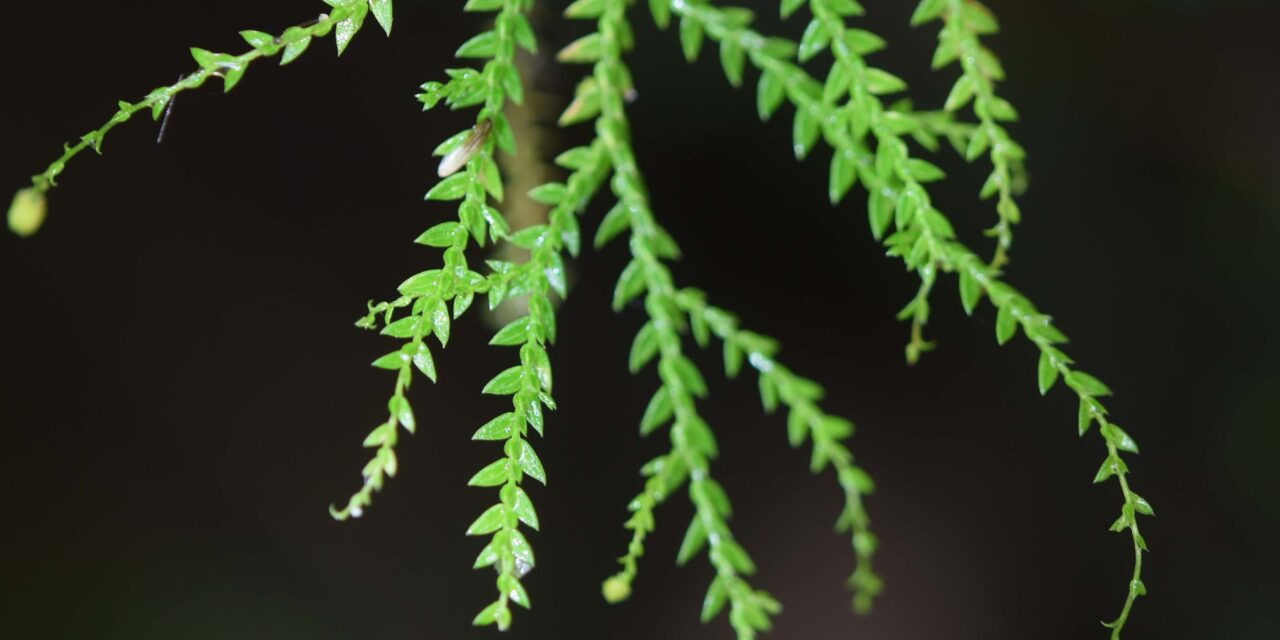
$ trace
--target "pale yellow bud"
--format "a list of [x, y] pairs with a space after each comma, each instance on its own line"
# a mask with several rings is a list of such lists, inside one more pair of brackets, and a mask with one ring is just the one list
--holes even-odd
[[629, 597], [631, 590], [630, 585], [626, 582], [616, 577], [611, 577], [604, 582], [602, 587], [603, 595], [607, 602], [612, 603], [618, 603], [624, 601]]
[[35, 187], [30, 187], [21, 190], [15, 195], [9, 209], [7, 218], [9, 227], [15, 234], [24, 237], [29, 237], [38, 231], [46, 216], [46, 199], [44, 193]]

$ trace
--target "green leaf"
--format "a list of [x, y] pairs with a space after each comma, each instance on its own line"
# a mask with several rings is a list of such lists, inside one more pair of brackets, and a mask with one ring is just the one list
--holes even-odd
[[549, 206], [553, 206], [559, 204], [564, 201], [567, 195], [567, 191], [565, 185], [558, 183], [546, 183], [531, 190], [527, 195], [536, 202]]
[[949, 93], [944, 105], [944, 109], [948, 111], [955, 111], [966, 105], [973, 97], [975, 90], [975, 83], [971, 76], [962, 75], [955, 83]]
[[683, 566], [697, 554], [706, 544], [708, 537], [707, 532], [700, 519], [696, 516], [694, 517], [686, 531], [679, 549], [676, 562], [678, 566]]
[[982, 289], [980, 284], [976, 278], [967, 270], [961, 270], [959, 276], [959, 281], [960, 295], [963, 307], [967, 315], [972, 315], [982, 295]]
[[409, 361], [409, 357], [404, 354], [400, 351], [395, 351], [379, 358], [372, 363], [373, 367], [386, 370], [398, 370]]
[[923, 24], [939, 17], [945, 9], [947, 5], [947, 0], [922, 0], [915, 10], [911, 18], [911, 23], [913, 26]]
[[273, 54], [278, 48], [275, 36], [264, 32], [252, 30], [243, 30], [239, 34], [252, 48]]
[[462, 199], [466, 192], [468, 181], [468, 175], [465, 173], [456, 173], [442, 180], [429, 191], [424, 198], [428, 200], [453, 201]]
[[523, 472], [530, 477], [545, 485], [546, 483], [546, 476], [541, 462], [531, 445], [527, 442], [521, 441], [520, 455], [518, 457], [518, 462]]
[[1038, 368], [1038, 384], [1041, 395], [1045, 395], [1058, 379], [1059, 372], [1051, 356], [1046, 352], [1042, 352], [1039, 359]]
[[480, 612], [475, 617], [472, 622], [473, 626], [483, 626], [495, 624], [499, 610], [500, 601], [495, 601], [487, 606]]
[[599, 33], [593, 33], [582, 37], [563, 48], [557, 55], [557, 60], [562, 63], [576, 63], [583, 64], [596, 62], [601, 56], [603, 49], [603, 39]]
[[498, 582], [504, 592], [508, 594], [511, 601], [529, 610], [531, 604], [528, 594], [524, 586], [515, 578], [509, 575], [499, 577]]
[[787, 431], [789, 444], [794, 448], [801, 446], [804, 442], [808, 434], [808, 421], [811, 416], [811, 412], [806, 405], [794, 405], [788, 413], [788, 427]]
[[489, 487], [497, 486], [507, 482], [510, 468], [510, 462], [507, 458], [502, 458], [488, 465], [475, 474], [468, 482], [468, 486]]
[[515, 346], [523, 344], [528, 341], [528, 331], [530, 320], [528, 316], [524, 316], [510, 322], [500, 330], [495, 335], [489, 342], [490, 345], [499, 346]]
[[577, 0], [564, 9], [563, 16], [574, 19], [583, 19], [598, 18], [608, 6], [607, 0]]
[[784, 18], [788, 18], [796, 11], [805, 4], [809, 0], [782, 0], [780, 7], [780, 15]]
[[762, 405], [766, 413], [772, 414], [776, 410], [778, 403], [778, 391], [776, 386], [768, 376], [759, 376], [758, 383], [759, 393], [761, 397]]
[[639, 372], [656, 354], [658, 350], [658, 339], [657, 332], [652, 322], [647, 322], [640, 330], [635, 337], [629, 355], [629, 370], [634, 374]]
[[434, 332], [440, 342], [442, 347], [447, 345], [448, 340], [450, 336], [451, 322], [451, 317], [446, 303], [442, 300], [438, 300], [434, 310], [431, 315], [431, 319]]
[[1095, 397], [1112, 395], [1109, 387], [1096, 378], [1088, 374], [1081, 371], [1073, 371], [1065, 376], [1066, 383], [1073, 389], [1082, 394]]
[[1127, 467], [1121, 459], [1113, 456], [1108, 456], [1097, 471], [1093, 480], [1095, 484], [1103, 482], [1114, 475], [1127, 472]]
[[1102, 434], [1106, 440], [1121, 450], [1133, 453], [1139, 453], [1138, 447], [1135, 441], [1128, 434], [1115, 424], [1107, 423], [1104, 422], [1101, 429]]
[[669, 26], [670, 18], [670, 5], [668, 0], [649, 0], [649, 5], [652, 16], [655, 23], [660, 29], [665, 29]]
[[441, 273], [439, 269], [432, 269], [415, 274], [402, 282], [397, 288], [401, 295], [406, 296], [423, 296], [431, 294], [435, 292], [439, 285], [441, 277]]
[[996, 120], [1009, 122], [1018, 120], [1019, 116], [1012, 104], [1000, 97], [991, 97], [986, 103], [991, 116]]
[[475, 12], [496, 11], [503, 8], [504, 0], [468, 0], [464, 7], [464, 11], [469, 12]]
[[912, 158], [907, 163], [908, 173], [917, 181], [923, 183], [933, 182], [945, 178], [945, 173], [938, 167], [924, 160]]
[[539, 530], [539, 520], [533, 505], [528, 495], [523, 489], [516, 487], [515, 492], [515, 498], [513, 506], [513, 511], [521, 521], [530, 527], [535, 530]]
[[1139, 513], [1144, 515], [1153, 516], [1155, 515], [1152, 507], [1146, 499], [1134, 494], [1133, 497], [1133, 502], [1135, 510]]
[[749, 575], [755, 573], [756, 567], [754, 563], [745, 550], [735, 541], [731, 539], [722, 541], [720, 547], [725, 558], [738, 572]]
[[632, 260], [621, 274], [614, 290], [612, 306], [615, 311], [621, 311], [627, 303], [645, 291], [646, 285], [642, 266], [638, 260]]
[[701, 612], [701, 622], [706, 623], [714, 619], [723, 609], [728, 599], [728, 594], [722, 578], [717, 576], [712, 582], [705, 595]]
[[484, 535], [495, 532], [501, 528], [505, 509], [503, 505], [499, 504], [495, 504], [480, 515], [467, 529], [466, 534], [470, 536], [480, 535]]
[[472, 440], [487, 441], [504, 440], [509, 438], [515, 431], [515, 427], [519, 417], [513, 412], [508, 412], [494, 418], [478, 429], [472, 436]]
[[733, 378], [737, 376], [741, 369], [743, 362], [744, 354], [741, 348], [737, 344], [727, 339], [723, 344], [723, 355], [726, 377]]
[[647, 435], [669, 421], [675, 412], [668, 390], [664, 386], [658, 388], [646, 407], [641, 420], [640, 431], [642, 435]]
[[846, 150], [837, 150], [833, 155], [830, 168], [829, 183], [829, 198], [832, 204], [836, 204], [840, 202], [854, 184], [856, 167], [856, 159], [852, 149]]
[[757, 90], [757, 110], [761, 121], [768, 121], [785, 100], [785, 84], [773, 73], [765, 69], [759, 78]]
[[996, 335], [998, 344], [1003, 345], [1006, 343], [1015, 335], [1017, 327], [1017, 320], [1013, 313], [1012, 306], [1008, 304], [999, 307], [996, 320]]
[[433, 247], [442, 248], [452, 246], [461, 231], [461, 225], [457, 222], [445, 222], [436, 225], [430, 228], [415, 239], [415, 243]]
[[820, 19], [814, 18], [808, 24], [802, 36], [799, 46], [798, 58], [803, 63], [825, 50], [830, 41], [826, 30]]
[[707, 393], [707, 388], [704, 380], [694, 363], [684, 356], [677, 356], [670, 358], [664, 358], [659, 367], [665, 371], [665, 378], [675, 377], [692, 394], [699, 397], [705, 397]]
[[793, 150], [797, 160], [803, 160], [817, 141], [819, 133], [819, 121], [806, 109], [797, 109], [793, 123]]
[[850, 50], [859, 55], [864, 56], [880, 50], [886, 47], [886, 43], [884, 39], [874, 33], [860, 29], [848, 29], [845, 33], [845, 41]]
[[593, 244], [597, 248], [603, 247], [612, 239], [630, 227], [630, 218], [625, 206], [619, 201], [606, 215], [599, 225]]
[[1094, 400], [1086, 396], [1080, 399], [1078, 414], [1078, 433], [1081, 437], [1086, 433], [1094, 420], [1100, 417], [1095, 409]]
[[415, 315], [402, 318], [393, 322], [382, 329], [381, 334], [396, 338], [413, 338], [417, 337], [417, 332], [422, 329], [422, 321], [421, 317]]
[[474, 301], [475, 291], [466, 291], [458, 294], [454, 299], [453, 305], [453, 312], [452, 316], [455, 320], [461, 317]]
[[679, 35], [683, 53], [687, 61], [692, 62], [697, 59], [703, 41], [704, 35], [702, 28], [698, 22], [690, 18], [686, 17], [681, 20], [679, 31]]
[[280, 66], [288, 64], [298, 58], [309, 46], [313, 38], [309, 34], [289, 43], [285, 48], [284, 52], [281, 57]]
[[490, 58], [494, 57], [497, 51], [497, 34], [493, 31], [486, 31], [472, 37], [460, 46], [455, 53], [455, 57], [462, 58]]
[[868, 203], [868, 216], [873, 236], [877, 240], [881, 240], [893, 220], [896, 200], [891, 193], [886, 193], [885, 189], [877, 189], [870, 192]]
[[532, 249], [539, 239], [546, 231], [548, 227], [544, 224], [536, 224], [524, 228], [507, 238], [508, 242], [525, 249]]
[[481, 393], [495, 395], [509, 395], [515, 393], [519, 388], [523, 372], [523, 367], [519, 365], [509, 368], [498, 374], [487, 383]]
[[335, 26], [335, 42], [338, 54], [340, 57], [349, 44], [354, 35], [358, 32], [361, 27], [368, 10], [368, 5], [357, 2], [353, 4], [353, 12], [351, 16], [339, 22]]
[[721, 61], [724, 72], [730, 84], [734, 87], [740, 86], [742, 82], [745, 59], [745, 50], [730, 39], [721, 40], [720, 55]]
[[865, 81], [868, 91], [877, 95], [893, 93], [904, 90], [907, 86], [905, 82], [900, 78], [883, 70], [869, 67], [866, 71]]
[[414, 365], [421, 373], [429, 378], [433, 383], [437, 381], [437, 373], [431, 353], [425, 342], [417, 342], [417, 347], [412, 356], [412, 360]]
[[388, 403], [388, 408], [391, 415], [410, 433], [414, 433], [416, 428], [416, 421], [410, 405], [406, 398], [401, 395], [396, 395], [391, 398]]
[[371, 9], [376, 20], [383, 29], [387, 36], [390, 36], [393, 23], [393, 19], [392, 0], [369, 0]]

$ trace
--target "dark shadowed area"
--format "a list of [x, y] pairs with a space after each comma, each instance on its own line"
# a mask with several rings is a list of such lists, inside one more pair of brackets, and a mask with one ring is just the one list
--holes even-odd
[[[405, 276], [438, 265], [438, 253], [410, 241], [454, 210], [421, 198], [436, 179], [432, 147], [467, 124], [469, 113], [421, 112], [414, 91], [455, 64], [451, 52], [484, 24], [452, 2], [398, 0], [395, 33], [388, 41], [371, 21], [339, 60], [327, 39], [286, 69], [259, 62], [229, 96], [213, 85], [179, 97], [163, 145], [146, 117], [110, 133], [102, 157], [80, 156], [60, 179], [44, 229], [31, 240], [0, 234], [0, 637], [57, 639], [288, 638], [325, 639], [496, 638], [468, 624], [493, 591], [492, 574], [469, 569], [482, 543], [462, 533], [494, 494], [465, 484], [499, 449], [468, 437], [510, 403], [478, 392], [514, 355], [486, 344], [492, 331], [477, 312], [458, 322], [448, 349], [437, 355], [441, 383], [413, 387], [420, 431], [400, 446], [401, 472], [361, 521], [335, 523], [326, 510], [358, 487], [364, 434], [383, 417], [393, 375], [366, 366], [396, 343], [351, 326], [370, 298], [386, 299]], [[996, 347], [990, 306], [966, 319], [950, 276], [940, 282], [930, 334], [941, 346], [913, 368], [902, 361], [909, 328], [893, 318], [917, 283], [870, 238], [860, 191], [835, 208], [826, 201], [828, 150], [799, 163], [790, 156], [791, 108], [760, 126], [752, 88], [730, 89], [710, 46], [696, 65], [683, 63], [676, 33], [658, 31], [639, 2], [633, 116], [637, 150], [659, 217], [686, 251], [674, 275], [785, 345], [780, 359], [828, 388], [827, 410], [858, 423], [852, 449], [880, 487], [870, 502], [887, 589], [869, 618], [852, 615], [843, 583], [853, 561], [846, 537], [832, 534], [841, 496], [832, 475], [809, 476], [807, 452], [788, 449], [783, 417], [763, 415], [752, 378], [724, 379], [715, 349], [700, 355], [712, 392], [703, 408], [723, 447], [715, 472], [735, 502], [734, 530], [761, 567], [755, 582], [785, 603], [772, 639], [1101, 639], [1123, 600], [1132, 555], [1128, 537], [1106, 532], [1122, 501], [1115, 483], [1090, 484], [1105, 451], [1096, 433], [1078, 439], [1070, 393], [1036, 393], [1034, 348], [1023, 339]], [[1005, 28], [992, 42], [1009, 71], [1001, 91], [1023, 115], [1010, 131], [1028, 150], [1031, 179], [1007, 277], [1072, 336], [1071, 355], [1118, 392], [1107, 406], [1142, 446], [1130, 479], [1159, 515], [1143, 523], [1152, 554], [1127, 638], [1264, 640], [1280, 637], [1280, 485], [1275, 458], [1280, 439], [1280, 179], [1280, 6], [1270, 0], [990, 0]], [[657, 381], [652, 370], [627, 374], [627, 351], [644, 311], [611, 312], [608, 301], [627, 249], [621, 242], [576, 261], [553, 355], [558, 405], [537, 445], [551, 484], [529, 489], [541, 515], [530, 612], [519, 612], [511, 638], [732, 638], [723, 619], [703, 627], [697, 613], [712, 571], [703, 559], [678, 569], [672, 561], [691, 510], [682, 498], [663, 507], [631, 601], [610, 607], [599, 592], [625, 545], [626, 502], [640, 489], [639, 465], [664, 450], [665, 435], [640, 440], [635, 425]], [[11, 3], [0, 58], [8, 60], [0, 109], [0, 194], [5, 201], [68, 142], [108, 118], [117, 99], [135, 100], [193, 67], [186, 47], [240, 51], [239, 29], [279, 30], [324, 8], [317, 0]], [[940, 106], [957, 71], [929, 72], [937, 26], [907, 27], [913, 3], [867, 0], [866, 26], [891, 42], [873, 61], [908, 80], [918, 106]], [[944, 148], [935, 161], [951, 175], [934, 194], [968, 243], [987, 254], [994, 206], [976, 200], [988, 164], [968, 165]], [[762, 30], [798, 39], [803, 20], [779, 21], [775, 2], [754, 2]], [[567, 68], [546, 72], [536, 89], [564, 96], [584, 70]], [[588, 29], [551, 19], [543, 45], [552, 51]], [[590, 234], [613, 200], [602, 196], [581, 220]], [[581, 127], [550, 139], [547, 155], [582, 140]]]

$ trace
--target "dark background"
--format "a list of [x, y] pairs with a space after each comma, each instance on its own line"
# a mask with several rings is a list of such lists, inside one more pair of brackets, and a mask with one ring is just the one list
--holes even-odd
[[[514, 353], [485, 346], [490, 331], [475, 312], [457, 326], [436, 386], [414, 386], [421, 430], [400, 447], [402, 471], [361, 522], [334, 523], [325, 508], [358, 487], [362, 437], [383, 415], [391, 377], [366, 365], [394, 343], [351, 327], [367, 299], [387, 297], [402, 277], [437, 264], [438, 255], [409, 241], [453, 211], [420, 198], [435, 180], [430, 149], [471, 115], [421, 111], [411, 96], [420, 82], [440, 77], [453, 49], [483, 24], [451, 3], [399, 1], [393, 40], [369, 23], [339, 62], [325, 40], [287, 70], [260, 62], [229, 97], [213, 87], [181, 96], [163, 146], [149, 120], [130, 121], [107, 137], [105, 161], [86, 154], [68, 166], [42, 233], [26, 242], [0, 233], [0, 636], [7, 638], [494, 638], [468, 623], [491, 596], [492, 576], [468, 568], [481, 543], [461, 534], [494, 495], [464, 484], [497, 450], [467, 436], [506, 404], [477, 391]], [[808, 477], [807, 453], [787, 449], [781, 417], [762, 416], [751, 380], [724, 381], [714, 352], [703, 357], [713, 396], [704, 406], [725, 450], [716, 472], [736, 502], [735, 530], [762, 567], [755, 581], [786, 603], [772, 638], [1101, 638], [1121, 603], [1131, 560], [1129, 537], [1106, 532], [1121, 503], [1115, 483], [1089, 484], [1104, 451], [1096, 435], [1077, 439], [1069, 393], [1036, 394], [1034, 349], [1023, 340], [996, 347], [990, 307], [965, 319], [949, 277], [939, 287], [931, 333], [942, 347], [913, 369], [901, 359], [908, 328], [892, 316], [914, 291], [914, 279], [869, 238], [859, 194], [834, 209], [825, 202], [827, 150], [800, 164], [789, 158], [790, 108], [760, 127], [751, 92], [727, 87], [712, 49], [696, 66], [681, 62], [674, 32], [661, 33], [638, 11], [636, 142], [659, 215], [688, 253], [674, 273], [784, 343], [783, 361], [828, 386], [827, 409], [859, 423], [853, 449], [881, 486], [869, 505], [883, 545], [877, 563], [889, 585], [871, 618], [851, 616], [842, 580], [852, 564], [846, 538], [831, 533], [840, 497], [832, 476]], [[1275, 471], [1280, 409], [1277, 320], [1280, 165], [1280, 10], [1273, 1], [991, 1], [1006, 29], [992, 42], [1010, 71], [1001, 91], [1024, 115], [1011, 132], [1029, 149], [1032, 180], [1008, 278], [1060, 321], [1079, 363], [1118, 390], [1112, 414], [1142, 445], [1131, 479], [1160, 515], [1142, 522], [1153, 553], [1127, 638], [1280, 638], [1280, 482]], [[610, 312], [607, 297], [626, 256], [622, 243], [581, 257], [553, 355], [560, 407], [538, 447], [552, 484], [531, 490], [545, 530], [532, 536], [540, 567], [527, 579], [534, 603], [511, 638], [731, 638], [724, 620], [701, 627], [696, 613], [711, 572], [703, 560], [679, 570], [671, 562], [690, 509], [681, 499], [664, 507], [630, 603], [606, 606], [598, 589], [625, 545], [624, 506], [639, 487], [636, 468], [663, 448], [664, 438], [637, 439], [635, 423], [656, 381], [625, 373], [626, 347], [643, 314]], [[239, 28], [275, 30], [315, 14], [319, 1], [14, 3], [6, 9], [4, 99], [0, 101], [0, 193], [13, 193], [67, 141], [105, 120], [117, 98], [134, 98], [192, 68], [185, 46], [240, 51]], [[874, 61], [907, 78], [919, 105], [940, 105], [956, 70], [927, 71], [937, 26], [907, 28], [912, 2], [869, 1], [866, 24], [892, 42]], [[951, 177], [934, 195], [968, 241], [986, 253], [993, 208], [974, 199], [985, 171], [940, 154]], [[763, 26], [798, 38], [799, 18], [779, 26], [774, 2], [757, 2]], [[541, 34], [554, 49], [587, 28], [555, 23]], [[563, 93], [580, 76], [576, 67], [542, 79], [542, 90]], [[602, 197], [583, 218], [589, 234], [609, 203]], [[556, 140], [556, 151], [585, 135], [582, 127]]]

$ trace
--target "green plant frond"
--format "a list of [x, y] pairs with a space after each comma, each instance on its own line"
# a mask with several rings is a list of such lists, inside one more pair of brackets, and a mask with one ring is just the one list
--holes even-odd
[[[191, 54], [199, 68], [172, 84], [155, 89], [136, 102], [119, 101], [117, 112], [102, 126], [81, 136], [77, 143], [64, 145], [63, 153], [42, 172], [32, 178], [32, 186], [24, 191], [28, 198], [40, 198], [57, 185], [56, 180], [71, 159], [89, 148], [100, 154], [105, 136], [118, 125], [130, 120], [137, 112], [149, 110], [153, 120], [159, 120], [179, 93], [201, 87], [212, 78], [221, 78], [225, 92], [229, 92], [242, 78], [251, 64], [258, 59], [280, 56], [282, 65], [291, 62], [307, 50], [313, 40], [334, 33], [339, 55], [343, 52], [354, 35], [358, 32], [371, 9], [389, 35], [391, 26], [392, 0], [324, 0], [333, 10], [301, 25], [292, 27], [277, 35], [251, 30], [241, 31], [240, 35], [253, 49], [238, 55], [213, 52], [192, 47]], [[20, 218], [28, 224], [15, 224], [15, 217], [11, 208], [10, 227], [20, 235], [31, 235], [38, 229], [39, 223], [32, 225], [29, 218]]]
[[669, 405], [671, 453], [654, 464], [645, 491], [636, 501], [632, 542], [622, 561], [623, 571], [604, 582], [605, 597], [613, 602], [626, 596], [635, 573], [636, 558], [643, 552], [643, 535], [653, 527], [652, 509], [687, 479], [688, 495], [696, 513], [687, 530], [678, 561], [684, 563], [705, 548], [716, 575], [704, 601], [702, 618], [708, 622], [727, 605], [729, 620], [740, 640], [749, 640], [772, 626], [771, 618], [781, 607], [768, 593], [753, 588], [746, 578], [755, 571], [754, 562], [733, 536], [727, 521], [731, 511], [727, 495], [711, 476], [710, 461], [718, 455], [713, 431], [698, 413], [695, 399], [706, 395], [705, 383], [695, 365], [684, 355], [680, 331], [683, 324], [671, 275], [663, 260], [676, 256], [675, 246], [654, 219], [630, 141], [629, 125], [624, 106], [624, 96], [631, 87], [630, 74], [620, 56], [630, 43], [625, 0], [608, 0], [593, 3], [600, 8], [582, 17], [597, 17], [598, 45], [593, 74], [601, 108], [597, 127], [614, 171], [612, 186], [631, 233], [632, 261], [624, 271], [615, 294], [615, 309], [643, 295], [657, 356], [661, 395]]
[[874, 491], [874, 484], [869, 474], [856, 464], [850, 451], [842, 442], [854, 434], [853, 422], [823, 412], [818, 403], [823, 394], [822, 387], [814, 381], [795, 374], [774, 358], [776, 343], [771, 339], [740, 328], [734, 314], [707, 304], [702, 292], [686, 288], [676, 295], [676, 305], [686, 315], [695, 337], [704, 344], [708, 339], [698, 337], [713, 333], [722, 342], [726, 376], [736, 377], [745, 362], [757, 372], [760, 395], [765, 410], [771, 413], [781, 406], [787, 409], [787, 436], [791, 447], [801, 447], [807, 439], [811, 444], [811, 471], [816, 474], [829, 466], [834, 469], [844, 496], [844, 504], [837, 523], [837, 530], [849, 532], [857, 566], [847, 582], [854, 592], [853, 608], [860, 613], [869, 613], [874, 598], [883, 590], [882, 579], [873, 571], [872, 559], [878, 542], [870, 527], [870, 519], [863, 504], [866, 496]]
[[[1072, 368], [1073, 361], [1057, 347], [1067, 339], [1028, 299], [1000, 280], [1000, 269], [983, 261], [957, 239], [948, 218], [932, 205], [925, 183], [938, 178], [934, 168], [912, 157], [899, 129], [891, 123], [879, 96], [903, 90], [905, 83], [866, 64], [853, 46], [836, 48], [836, 66], [847, 66], [850, 101], [844, 107], [825, 99], [813, 89], [818, 83], [789, 61], [791, 46], [748, 29], [744, 10], [676, 0], [669, 0], [670, 13], [693, 25], [681, 31], [698, 31], [717, 41], [736, 42], [762, 74], [761, 91], [767, 90], [766, 75], [784, 87], [783, 96], [796, 106], [795, 150], [802, 158], [819, 138], [818, 128], [835, 152], [831, 170], [841, 186], [861, 182], [869, 194], [868, 211], [873, 235], [922, 278], [921, 290], [901, 315], [913, 319], [913, 345], [919, 341], [918, 330], [928, 318], [927, 298], [939, 271], [956, 273], [960, 278], [961, 299], [970, 312], [985, 293], [997, 309], [997, 340], [1002, 344], [1012, 338], [1019, 326], [1040, 351], [1039, 385], [1045, 393], [1060, 376], [1080, 399], [1080, 431], [1082, 435], [1095, 420], [1108, 448], [1108, 463], [1120, 483], [1124, 500], [1121, 517], [1111, 529], [1130, 532], [1136, 557], [1122, 614], [1110, 625], [1113, 640], [1117, 640], [1136, 597], [1146, 593], [1141, 578], [1142, 555], [1146, 549], [1135, 514], [1150, 513], [1150, 504], [1139, 510], [1139, 498], [1130, 490], [1118, 451], [1137, 452], [1136, 443], [1108, 420], [1098, 399], [1111, 391], [1093, 376]], [[845, 0], [810, 0], [813, 17], [798, 48], [801, 57], [814, 55], [833, 39], [848, 39], [843, 17], [861, 11], [857, 3]], [[804, 2], [785, 2], [784, 15], [798, 8]], [[867, 146], [868, 139], [875, 144], [874, 152]]]
[[994, 15], [982, 4], [974, 0], [923, 0], [911, 20], [916, 25], [939, 18], [943, 24], [931, 66], [938, 70], [958, 61], [962, 73], [950, 90], [944, 108], [953, 113], [970, 104], [979, 124], [964, 152], [966, 159], [972, 161], [986, 154], [994, 167], [982, 189], [982, 198], [997, 196], [998, 223], [988, 232], [998, 240], [997, 251], [990, 264], [998, 268], [1006, 264], [1012, 241], [1012, 226], [1021, 220], [1021, 212], [1013, 196], [1025, 188], [1024, 149], [1012, 139], [1001, 123], [1015, 121], [1019, 115], [1013, 106], [995, 93], [995, 84], [1004, 79], [1004, 70], [996, 54], [980, 42], [980, 35], [996, 34], [999, 27]]

